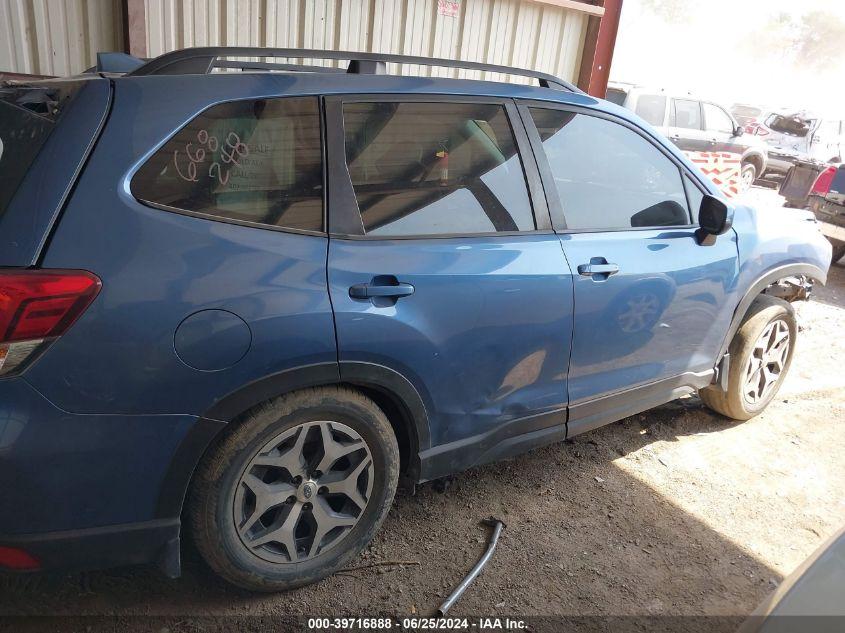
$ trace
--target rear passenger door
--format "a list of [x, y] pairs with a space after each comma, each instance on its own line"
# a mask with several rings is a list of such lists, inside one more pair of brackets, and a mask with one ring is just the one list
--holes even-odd
[[672, 99], [670, 104], [669, 117], [669, 139], [682, 150], [686, 152], [712, 151], [712, 144], [704, 128], [700, 101], [689, 99]]
[[335, 315], [342, 377], [367, 367], [399, 374], [418, 391], [427, 411], [431, 431], [430, 446], [421, 446], [423, 480], [502, 455], [510, 447], [526, 448], [535, 438], [563, 438], [567, 397], [566, 383], [572, 327], [572, 280], [557, 237], [553, 232], [536, 168], [516, 109], [510, 100], [433, 97], [429, 95], [383, 96], [327, 97], [326, 106], [329, 165], [329, 285]]
[[700, 245], [695, 237], [697, 211], [703, 194], [699, 184], [686, 172], [683, 164], [642, 131], [614, 117], [582, 108], [537, 103], [520, 107], [537, 154], [553, 221], [574, 276], [575, 318], [569, 382], [570, 413], [569, 430], [571, 435], [665, 402], [678, 394], [680, 387], [708, 385], [723, 336], [731, 317], [728, 296], [734, 291], [738, 268], [735, 234], [731, 230], [710, 245]]

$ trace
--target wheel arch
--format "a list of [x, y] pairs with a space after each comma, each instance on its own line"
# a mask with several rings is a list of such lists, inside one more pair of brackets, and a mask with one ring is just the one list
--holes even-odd
[[820, 267], [807, 263], [794, 263], [770, 269], [759, 275], [746, 291], [735, 309], [730, 325], [724, 338], [716, 361], [718, 365], [726, 353], [731, 341], [742, 323], [744, 318], [755, 299], [765, 291], [772, 284], [786, 277], [803, 275], [823, 285], [826, 283], [826, 274]]
[[742, 157], [741, 164], [751, 164], [755, 167], [756, 173], [756, 177], [762, 177], [766, 165], [764, 156], [755, 152], [751, 152]]
[[327, 386], [345, 386], [357, 389], [375, 401], [384, 412], [396, 434], [400, 449], [402, 475], [409, 480], [417, 481], [420, 469], [419, 453], [430, 446], [430, 436], [426, 409], [421, 397], [410, 381], [394, 370], [373, 363], [344, 362], [339, 363], [323, 363], [287, 370], [259, 379], [221, 398], [200, 417], [182, 441], [174, 454], [161, 486], [156, 513], [157, 518], [171, 518], [180, 516], [188, 490], [197, 467], [209, 452], [224, 436], [227, 428], [256, 407], [268, 400], [310, 387]]

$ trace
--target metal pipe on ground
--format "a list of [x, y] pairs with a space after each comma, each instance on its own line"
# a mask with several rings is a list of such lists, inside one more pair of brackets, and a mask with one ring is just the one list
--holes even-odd
[[437, 610], [438, 616], [444, 616], [447, 612], [457, 601], [482, 570], [489, 561], [495, 550], [501, 531], [505, 527], [505, 523], [499, 519], [491, 517], [482, 521], [482, 524], [493, 528], [493, 530], [486, 551], [469, 573], [444, 601]]

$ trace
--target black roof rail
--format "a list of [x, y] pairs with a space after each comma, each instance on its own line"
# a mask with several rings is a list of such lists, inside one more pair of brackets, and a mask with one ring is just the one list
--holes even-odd
[[378, 53], [305, 49], [249, 47], [197, 47], [183, 49], [167, 53], [153, 59], [128, 74], [132, 76], [163, 75], [208, 74], [215, 68], [250, 70], [280, 70], [306, 72], [339, 72], [337, 68], [317, 66], [302, 66], [295, 64], [277, 64], [266, 62], [220, 60], [226, 57], [247, 57], [305, 59], [345, 60], [350, 62], [346, 72], [360, 74], [386, 74], [386, 63], [410, 64], [491, 72], [529, 77], [538, 80], [541, 87], [563, 89], [574, 92], [583, 92], [569, 82], [549, 74], [532, 70], [478, 62]]

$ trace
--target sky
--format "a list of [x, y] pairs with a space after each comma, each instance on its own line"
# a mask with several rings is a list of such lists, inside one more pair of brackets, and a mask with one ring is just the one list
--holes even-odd
[[610, 74], [611, 81], [624, 81], [692, 93], [728, 105], [738, 102], [780, 108], [807, 109], [830, 117], [845, 118], [845, 0], [624, 0], [619, 31]]

